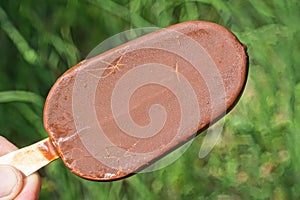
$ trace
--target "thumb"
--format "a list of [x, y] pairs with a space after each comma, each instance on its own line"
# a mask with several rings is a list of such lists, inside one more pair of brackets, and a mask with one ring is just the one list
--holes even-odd
[[21, 190], [23, 186], [23, 177], [22, 173], [15, 168], [11, 166], [7, 165], [0, 165], [0, 200], [12, 199], [18, 195], [18, 194]]

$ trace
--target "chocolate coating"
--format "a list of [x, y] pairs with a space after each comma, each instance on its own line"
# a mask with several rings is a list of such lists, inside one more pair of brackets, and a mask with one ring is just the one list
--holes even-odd
[[233, 107], [240, 97], [246, 82], [248, 67], [248, 60], [246, 49], [231, 32], [219, 25], [212, 23], [200, 21], [188, 21], [152, 33], [127, 43], [95, 57], [81, 62], [62, 75], [57, 81], [51, 90], [47, 98], [44, 111], [44, 124], [52, 141], [65, 164], [75, 174], [87, 179], [102, 181], [108, 181], [122, 178], [140, 171], [164, 155], [193, 138], [197, 132], [203, 130], [222, 116]]

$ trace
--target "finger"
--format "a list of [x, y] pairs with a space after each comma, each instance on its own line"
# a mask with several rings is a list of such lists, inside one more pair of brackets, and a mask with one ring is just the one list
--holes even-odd
[[4, 155], [10, 152], [17, 150], [18, 148], [7, 140], [7, 139], [2, 136], [0, 136], [0, 156]]
[[33, 174], [29, 176], [25, 179], [24, 187], [23, 188], [19, 194], [15, 199], [16, 200], [34, 200], [38, 199], [38, 198], [40, 191], [41, 184], [39, 175], [36, 173]]
[[[17, 186], [21, 188], [17, 189], [19, 190], [16, 189], [16, 191], [11, 198], [7, 198], [10, 199], [14, 198], [18, 193], [18, 196], [14, 199], [21, 200], [33, 200], [38, 198], [40, 190], [41, 184], [40, 178], [37, 172], [25, 178], [23, 178], [24, 176], [21, 172], [14, 168], [17, 174], [18, 172], [19, 176], [19, 177], [22, 182], [22, 184]], [[0, 156], [4, 155], [10, 152], [18, 149], [16, 146], [11, 143], [5, 138], [2, 136], [0, 136]]]
[[19, 193], [22, 189], [24, 184], [23, 179], [23, 175], [20, 171], [13, 167], [8, 165], [0, 165], [0, 175], [1, 179], [0, 186], [0, 200], [9, 199], [14, 199]]

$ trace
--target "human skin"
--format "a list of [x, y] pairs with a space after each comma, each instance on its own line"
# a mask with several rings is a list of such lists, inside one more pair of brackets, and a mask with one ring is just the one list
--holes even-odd
[[[27, 177], [14, 167], [6, 165], [0, 165], [0, 200], [12, 199], [19, 200], [33, 200], [38, 199], [41, 185], [40, 177], [37, 172]], [[0, 135], [0, 156], [4, 155], [10, 152], [19, 149], [11, 143], [6, 139]], [[2, 180], [6, 180], [3, 183]]]

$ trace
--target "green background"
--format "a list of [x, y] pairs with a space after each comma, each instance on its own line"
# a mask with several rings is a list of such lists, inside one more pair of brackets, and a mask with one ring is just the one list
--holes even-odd
[[298, 0], [271, 0], [267, 1], [255, 0], [200, 0], [188, 1], [114, 0], [66, 1], [54, 0], [48, 1], [18, 0], [12, 1], [0, 0], [0, 133], [19, 147], [26, 146], [47, 136], [42, 123], [43, 104], [49, 90], [57, 78], [67, 69], [86, 57], [89, 51], [105, 39], [118, 33], [131, 28], [151, 26], [165, 27], [182, 21], [199, 19], [218, 23], [232, 30], [248, 48], [250, 63], [249, 77], [245, 92], [237, 106], [227, 115], [221, 140], [210, 154], [203, 159], [198, 159], [198, 153], [205, 134], [199, 135], [184, 155], [170, 166], [154, 172], [135, 175], [126, 179], [114, 182], [93, 182], [81, 179], [70, 172], [59, 159], [41, 170], [42, 184], [40, 199], [252, 199], [300, 199], [300, 131], [300, 61], [299, 57], [300, 51], [300, 6]]

